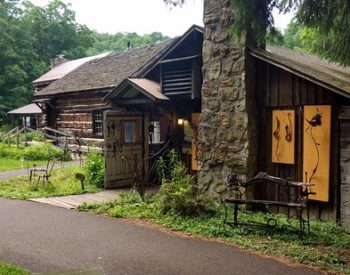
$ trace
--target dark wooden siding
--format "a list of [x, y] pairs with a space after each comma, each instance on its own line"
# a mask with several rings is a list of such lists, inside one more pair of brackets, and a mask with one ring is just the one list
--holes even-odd
[[[265, 62], [256, 60], [256, 87], [257, 99], [260, 104], [258, 108], [259, 115], [258, 128], [260, 133], [266, 133], [260, 136], [259, 142], [258, 171], [266, 171], [272, 175], [302, 181], [302, 173], [303, 165], [302, 161], [303, 121], [302, 107], [305, 105], [332, 105], [331, 165], [330, 186], [330, 199], [329, 203], [324, 203], [312, 202], [312, 210], [313, 216], [325, 219], [336, 220], [339, 214], [337, 210], [339, 196], [338, 192], [340, 183], [339, 162], [339, 126], [338, 113], [339, 105], [344, 105], [349, 104], [348, 100], [342, 98], [333, 92], [284, 70]], [[285, 109], [293, 108], [296, 113], [296, 146], [295, 150], [296, 161], [294, 165], [280, 164], [272, 163], [271, 158], [272, 122], [272, 109]], [[272, 197], [275, 190], [268, 190], [268, 192]]]

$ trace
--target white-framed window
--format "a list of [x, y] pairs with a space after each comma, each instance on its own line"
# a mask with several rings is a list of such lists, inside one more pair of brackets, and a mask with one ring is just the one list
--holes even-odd
[[158, 121], [151, 121], [150, 123], [152, 127], [152, 131], [150, 132], [151, 138], [150, 140], [152, 144], [156, 144], [161, 142], [160, 129], [160, 122]]
[[93, 112], [93, 132], [97, 135], [102, 135], [103, 133], [103, 111], [101, 110], [97, 110]]

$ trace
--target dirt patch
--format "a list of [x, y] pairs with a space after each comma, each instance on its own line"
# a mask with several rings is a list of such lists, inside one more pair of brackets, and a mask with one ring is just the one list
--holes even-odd
[[345, 265], [350, 266], [350, 249], [342, 249], [338, 251], [338, 254], [341, 258]]

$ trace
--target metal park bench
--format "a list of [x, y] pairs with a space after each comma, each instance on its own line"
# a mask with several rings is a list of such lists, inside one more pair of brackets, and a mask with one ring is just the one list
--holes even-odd
[[[245, 182], [241, 181], [236, 175], [231, 179], [228, 186], [230, 191], [231, 191], [232, 197], [225, 199], [220, 199], [225, 208], [225, 216], [223, 222], [224, 226], [226, 224], [232, 227], [236, 227], [240, 225], [245, 226], [262, 226], [267, 227], [269, 231], [278, 226], [277, 220], [273, 218], [269, 218], [266, 223], [262, 223], [245, 221], [240, 221], [239, 218], [240, 205], [249, 205], [261, 208], [267, 210], [271, 207], [282, 207], [287, 209], [288, 219], [291, 218], [291, 210], [295, 210], [294, 215], [299, 221], [299, 228], [296, 228], [291, 225], [287, 226], [296, 229], [299, 233], [299, 237], [302, 239], [306, 229], [308, 234], [310, 231], [308, 200], [309, 195], [314, 193], [310, 192], [309, 188], [312, 184], [301, 182], [296, 182], [277, 177], [270, 176], [266, 173], [260, 172], [257, 176]], [[277, 198], [273, 199], [251, 199], [246, 196], [248, 188], [262, 184], [266, 184], [263, 186], [274, 185], [277, 187]], [[233, 220], [229, 220], [228, 212], [230, 208], [229, 206], [232, 206], [233, 214]], [[286, 230], [286, 224], [281, 228]]]

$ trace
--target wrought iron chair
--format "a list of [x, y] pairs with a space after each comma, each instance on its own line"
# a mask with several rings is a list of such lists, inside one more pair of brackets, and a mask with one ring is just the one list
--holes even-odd
[[46, 167], [34, 167], [30, 169], [30, 173], [29, 180], [32, 181], [32, 180], [35, 176], [35, 174], [38, 174], [38, 179], [37, 184], [41, 183], [40, 182], [41, 179], [42, 181], [42, 183], [49, 182], [49, 178], [54, 167], [56, 162], [56, 159], [52, 159], [51, 161], [50, 158], [47, 162], [47, 163]]

